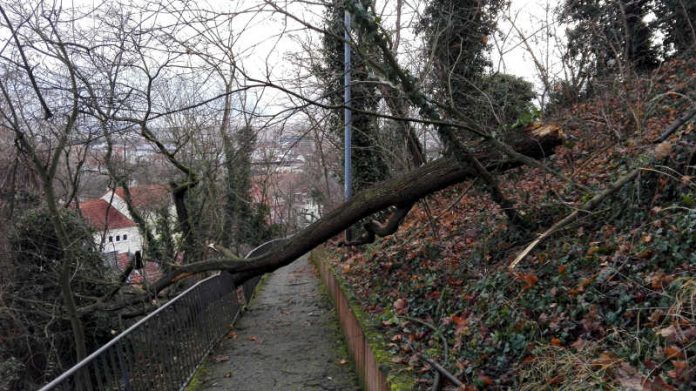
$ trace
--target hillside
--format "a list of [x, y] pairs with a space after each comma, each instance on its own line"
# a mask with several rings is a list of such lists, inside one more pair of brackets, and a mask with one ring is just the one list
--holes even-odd
[[622, 187], [590, 213], [582, 213], [574, 223], [539, 244], [513, 271], [507, 266], [531, 240], [592, 197], [541, 170], [525, 167], [507, 173], [499, 179], [505, 194], [514, 199], [518, 209], [537, 227], [530, 233], [509, 227], [504, 215], [476, 183], [468, 182], [448, 189], [419, 203], [396, 234], [359, 249], [333, 248], [334, 262], [362, 305], [389, 340], [395, 363], [413, 374], [423, 389], [430, 389], [434, 374], [422, 357], [437, 361], [465, 383], [464, 389], [588, 389], [683, 390], [696, 388], [696, 178], [696, 136], [693, 122], [686, 122], [662, 144], [654, 142], [676, 119], [693, 109], [696, 87], [696, 60], [673, 60], [651, 74], [597, 86], [600, 93], [582, 103], [560, 109], [545, 119], [546, 123], [561, 128], [566, 141], [546, 163], [598, 193], [626, 172], [642, 166], [639, 176]]

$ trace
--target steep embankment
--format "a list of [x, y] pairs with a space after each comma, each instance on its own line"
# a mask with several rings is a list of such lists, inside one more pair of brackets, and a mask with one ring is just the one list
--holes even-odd
[[567, 140], [546, 163], [598, 192], [630, 170], [643, 166], [641, 173], [591, 213], [583, 213], [575, 223], [540, 244], [511, 272], [507, 265], [539, 233], [591, 198], [544, 172], [527, 167], [510, 172], [500, 178], [505, 194], [513, 198], [525, 217], [540, 225], [536, 232], [524, 233], [509, 227], [504, 216], [475, 183], [465, 183], [442, 192], [419, 204], [396, 234], [360, 250], [335, 249], [335, 262], [365, 309], [388, 337], [395, 362], [400, 362], [426, 390], [431, 385], [433, 373], [421, 357], [433, 358], [458, 376], [470, 388], [542, 389], [546, 387], [570, 389], [608, 388], [664, 390], [696, 388], [696, 184], [694, 177], [696, 138], [693, 123], [687, 123], [659, 146], [654, 141], [681, 114], [691, 109], [696, 93], [696, 60], [670, 62], [651, 75], [597, 87], [602, 92], [593, 99], [557, 112], [552, 121], [564, 131]]

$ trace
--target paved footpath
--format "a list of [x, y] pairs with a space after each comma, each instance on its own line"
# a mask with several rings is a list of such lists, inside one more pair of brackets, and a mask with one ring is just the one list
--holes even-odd
[[269, 390], [359, 390], [357, 378], [343, 348], [335, 312], [328, 298], [320, 292], [316, 273], [305, 257], [273, 273], [262, 286], [260, 292], [238, 322], [235, 329], [214, 349], [205, 365], [205, 372], [200, 390], [264, 391]]

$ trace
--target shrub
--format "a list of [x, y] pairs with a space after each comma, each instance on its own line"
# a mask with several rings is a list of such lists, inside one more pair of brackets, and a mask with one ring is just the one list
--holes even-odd
[[[74, 211], [61, 210], [61, 218], [75, 247], [74, 259], [66, 259], [64, 249], [60, 246], [47, 211], [43, 209], [35, 209], [27, 212], [18, 219], [10, 233], [7, 258], [13, 273], [6, 280], [2, 297], [6, 310], [0, 313], [0, 327], [3, 331], [4, 345], [0, 355], [0, 362], [4, 363], [0, 369], [4, 383], [0, 389], [30, 389], [45, 382], [74, 363], [74, 347], [70, 323], [62, 307], [61, 292], [59, 285], [59, 272], [65, 262], [70, 262], [72, 285], [78, 306], [89, 303], [86, 298], [102, 296], [107, 286], [109, 271], [96, 249], [91, 231]], [[82, 319], [87, 335], [89, 348], [94, 348], [109, 338], [110, 319], [87, 316]], [[13, 377], [5, 377], [6, 373], [12, 373]]]

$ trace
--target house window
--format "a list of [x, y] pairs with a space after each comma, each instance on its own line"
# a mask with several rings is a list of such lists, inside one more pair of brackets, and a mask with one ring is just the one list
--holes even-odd
[[117, 242], [120, 241], [120, 235], [118, 235], [117, 234], [116, 239]]
[[124, 241], [127, 240], [127, 234], [125, 234], [124, 233], [123, 238]]
[[109, 242], [113, 242], [113, 236], [109, 236]]

